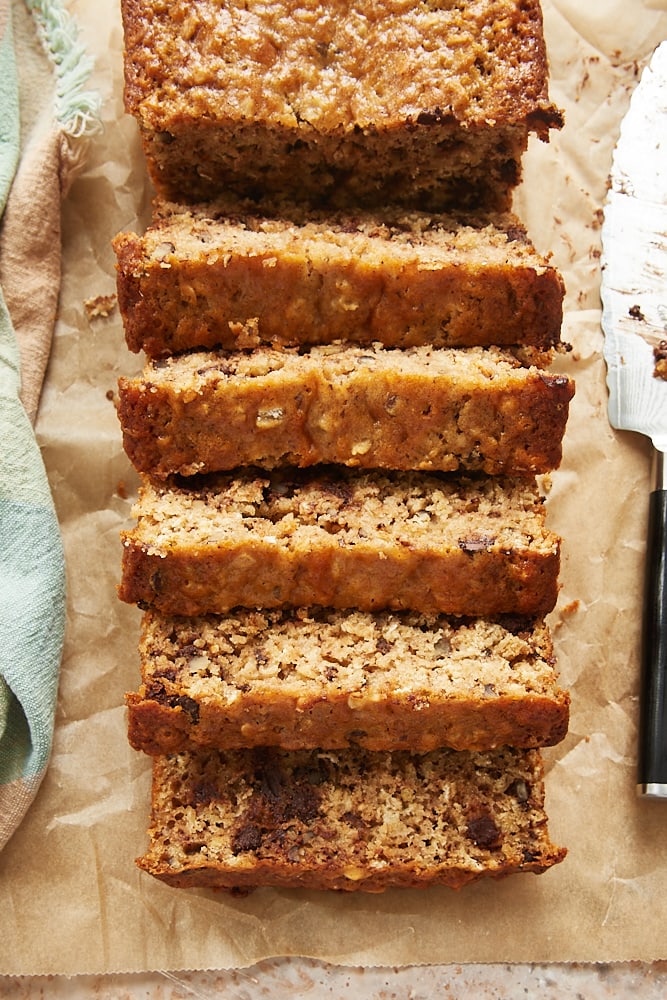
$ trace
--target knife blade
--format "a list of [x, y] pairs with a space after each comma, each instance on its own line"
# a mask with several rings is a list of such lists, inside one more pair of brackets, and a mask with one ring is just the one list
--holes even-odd
[[665, 353], [667, 327], [667, 42], [663, 42], [655, 51], [631, 97], [629, 109], [622, 123], [612, 162], [610, 190], [605, 204], [602, 231], [602, 321], [607, 378], [609, 423], [616, 429], [646, 435], [652, 443], [652, 479], [649, 498], [641, 638], [641, 675], [637, 791], [643, 797], [667, 800], [667, 461], [667, 381], [659, 376], [657, 361]]

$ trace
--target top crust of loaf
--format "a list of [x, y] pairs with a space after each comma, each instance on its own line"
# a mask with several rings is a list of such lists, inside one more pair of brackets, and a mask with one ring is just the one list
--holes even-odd
[[561, 123], [560, 114], [548, 100], [547, 65], [539, 0], [477, 0], [463, 4], [447, 0], [358, 0], [354, 3], [280, 2], [248, 3], [243, 0], [207, 0], [194, 5], [186, 0], [121, 0], [126, 43], [126, 108], [151, 129], [167, 129], [175, 122], [198, 119], [261, 122], [283, 128], [306, 127], [323, 134], [371, 127], [385, 129], [449, 120], [468, 126], [525, 124], [542, 135]]

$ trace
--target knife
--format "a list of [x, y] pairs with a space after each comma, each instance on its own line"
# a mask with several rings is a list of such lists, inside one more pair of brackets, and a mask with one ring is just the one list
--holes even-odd
[[637, 791], [642, 797], [667, 799], [667, 461], [667, 380], [659, 375], [667, 346], [667, 65], [667, 42], [663, 42], [655, 51], [632, 96], [613, 157], [610, 188], [605, 206], [602, 233], [602, 320], [607, 377], [609, 422], [616, 429], [642, 433], [652, 441], [652, 477], [648, 516], [643, 609]]

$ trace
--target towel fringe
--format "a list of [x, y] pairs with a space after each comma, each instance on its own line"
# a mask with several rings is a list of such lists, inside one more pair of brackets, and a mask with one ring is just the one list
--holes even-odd
[[33, 16], [44, 47], [53, 65], [56, 77], [55, 114], [61, 130], [72, 139], [88, 137], [101, 131], [100, 108], [100, 97], [95, 92], [84, 89], [93, 67], [93, 61], [79, 41], [76, 24], [59, 0], [25, 0], [26, 5]]

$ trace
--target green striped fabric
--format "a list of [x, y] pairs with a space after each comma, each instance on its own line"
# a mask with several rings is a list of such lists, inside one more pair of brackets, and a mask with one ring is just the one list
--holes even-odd
[[[63, 647], [66, 610], [65, 562], [60, 530], [39, 446], [29, 419], [19, 397], [21, 378], [19, 346], [10, 315], [0, 288], [0, 849], [19, 825], [36, 794], [47, 767], [51, 753], [59, 673]], [[25, 1], [52, 65], [55, 79], [53, 127], [72, 135], [84, 133], [94, 105], [80, 87], [89, 68], [77, 47], [75, 33], [61, 4]], [[20, 165], [19, 93], [10, 0], [0, 0], [0, 213], [4, 213], [12, 182]]]

